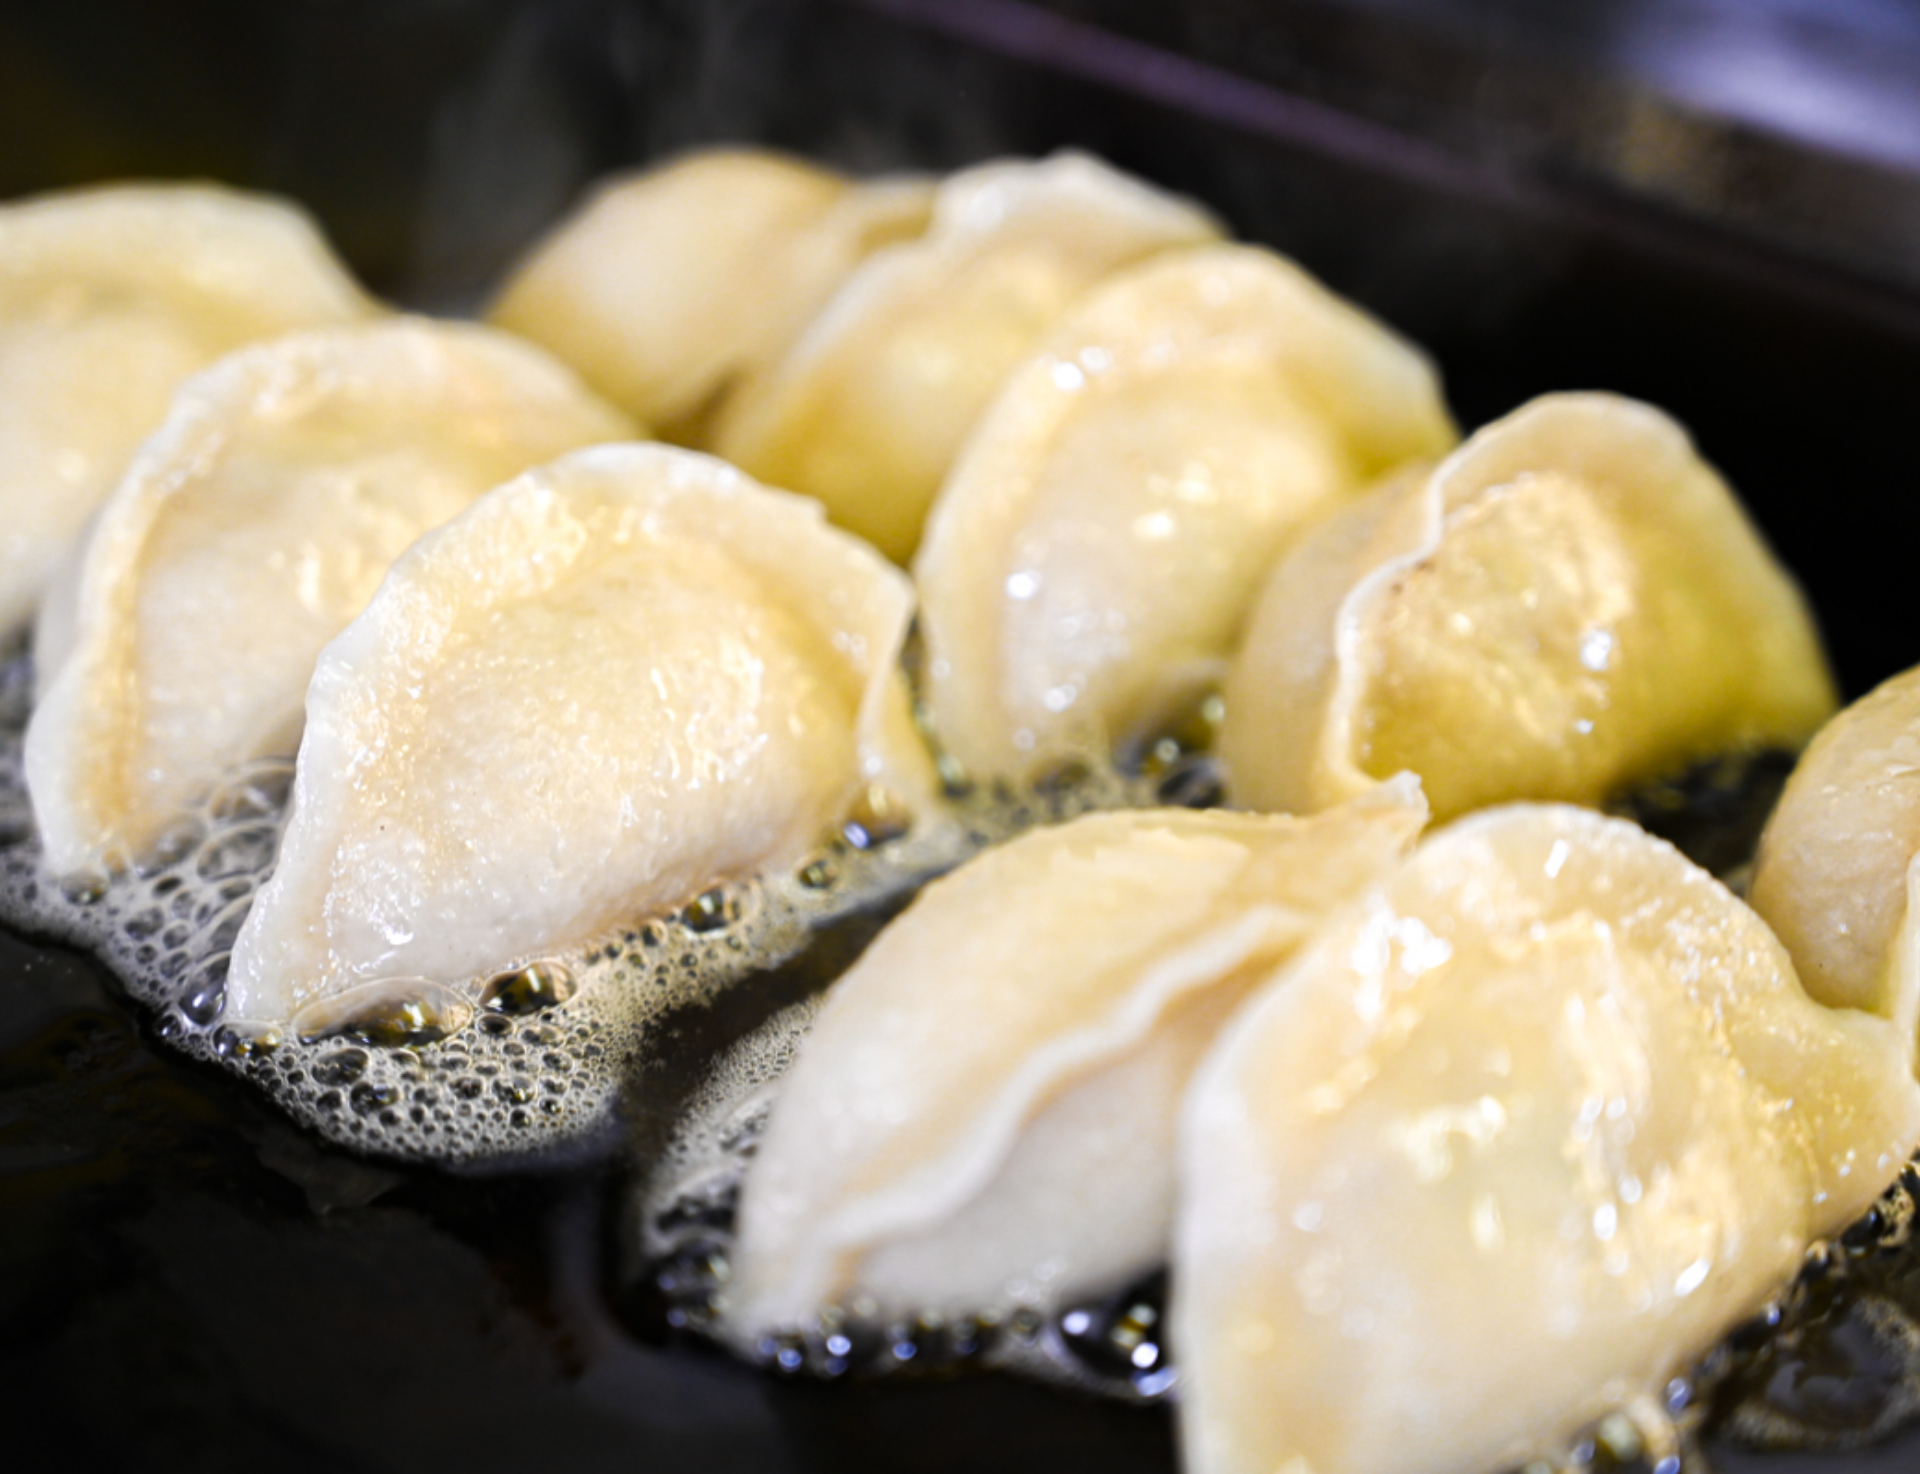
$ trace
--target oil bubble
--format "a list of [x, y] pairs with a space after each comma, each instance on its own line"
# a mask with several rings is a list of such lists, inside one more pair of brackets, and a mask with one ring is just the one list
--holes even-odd
[[475, 1015], [473, 1005], [452, 990], [424, 978], [383, 979], [308, 1004], [295, 1013], [292, 1024], [295, 1035], [304, 1043], [344, 1037], [388, 1048], [426, 1044], [440, 1040], [465, 1028]]
[[565, 1003], [578, 992], [578, 982], [573, 972], [558, 961], [540, 961], [511, 972], [500, 974], [489, 980], [481, 994], [481, 1007], [493, 1013], [518, 1016], [538, 1013]]

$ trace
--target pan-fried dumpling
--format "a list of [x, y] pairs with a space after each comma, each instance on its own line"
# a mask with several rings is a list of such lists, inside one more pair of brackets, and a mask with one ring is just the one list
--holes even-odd
[[1236, 803], [1300, 812], [1341, 800], [1404, 768], [1419, 772], [1438, 817], [1517, 797], [1595, 804], [1711, 756], [1802, 744], [1834, 708], [1835, 695], [1805, 603], [1720, 480], [1673, 422], [1650, 407], [1601, 393], [1544, 396], [1476, 434], [1428, 478], [1404, 477], [1311, 530], [1273, 572], [1229, 677], [1220, 748]]
[[27, 780], [49, 866], [58, 874], [114, 869], [138, 858], [164, 829], [238, 763], [296, 749], [305, 689], [319, 651], [367, 602], [391, 561], [412, 541], [512, 475], [578, 446], [631, 435], [631, 424], [538, 350], [491, 329], [396, 318], [293, 335], [237, 352], [190, 381], [103, 510], [75, 572], [76, 588], [54, 601], [73, 609], [56, 626], [71, 633], [72, 651], [39, 646], [48, 682], [28, 728]]
[[1456, 441], [1432, 367], [1422, 354], [1278, 256], [1252, 247], [1218, 246], [1160, 255], [1094, 288], [1010, 380], [973, 434], [936, 502], [915, 567], [927, 644], [926, 693], [935, 728], [951, 756], [972, 773], [1020, 776], [1054, 763], [1103, 755], [1218, 680], [1261, 582], [1289, 537], [1376, 476], [1413, 458], [1442, 456]]
[[735, 399], [721, 418], [714, 444], [720, 453], [762, 479], [822, 499], [831, 517], [903, 564], [913, 552], [927, 508], [973, 423], [1006, 376], [1068, 305], [1102, 276], [1158, 250], [1216, 240], [1219, 227], [1202, 211], [1081, 155], [1061, 155], [1039, 163], [1001, 161], [955, 173], [939, 186], [926, 236], [877, 251], [855, 271], [777, 367]]
[[140, 440], [157, 427], [179, 382], [239, 344], [297, 329], [353, 320], [379, 310], [348, 276], [306, 216], [289, 204], [212, 186], [99, 186], [0, 206], [0, 634], [24, 623], [91, 514], [117, 483]]
[[1326, 915], [1407, 850], [1426, 815], [1410, 779], [1363, 802], [1310, 820], [1178, 810], [1099, 814], [1013, 840], [929, 887], [833, 988], [780, 1093], [744, 1188], [727, 1307], [730, 1333], [750, 1346], [759, 1335], [804, 1324], [823, 1307], [867, 1298], [885, 1315], [1000, 1311], [1112, 1285], [1165, 1260], [1172, 1205], [1172, 1128], [1188, 1073], [1252, 978], [1262, 977]]
[[1765, 925], [1711, 877], [1629, 824], [1576, 808], [1533, 806], [1479, 814], [1436, 836], [1320, 934], [1247, 1006], [1197, 1073], [1183, 1123], [1170, 1333], [1183, 1378], [1182, 1437], [1191, 1474], [1464, 1474], [1517, 1466], [1623, 1402], [1651, 1396], [1791, 1278], [1809, 1241], [1842, 1229], [1898, 1174], [1920, 1136], [1920, 1091], [1911, 1074], [1912, 1041], [1883, 1019], [1812, 1003]]
[[779, 357], [856, 263], [881, 246], [921, 234], [931, 213], [933, 185], [920, 179], [886, 179], [859, 186], [813, 165], [761, 151], [715, 149], [609, 184], [543, 241], [517, 270], [489, 314], [490, 320], [538, 342], [578, 369], [607, 398], [674, 438], [697, 442], [719, 402]]
[[712, 885], [798, 864], [872, 787], [914, 808], [932, 785], [896, 665], [911, 606], [906, 580], [858, 541], [824, 526], [816, 504], [762, 488], [713, 458], [656, 445], [616, 445], [580, 451], [500, 487], [402, 556], [364, 612], [323, 652], [309, 692], [291, 813], [276, 868], [238, 936], [226, 985], [230, 1019], [283, 1020], [310, 1000], [401, 978], [475, 987], [491, 974], [679, 907]]
[[1861, 1008], [1896, 1020], [1911, 1032], [1917, 1022], [1913, 1006], [1920, 973], [1920, 939], [1913, 935], [1915, 856], [1920, 849], [1920, 668], [1895, 677], [1841, 713], [1819, 733], [1796, 767], [1760, 841], [1750, 892], [1751, 902], [1784, 942], [1810, 994], [1831, 1006]]

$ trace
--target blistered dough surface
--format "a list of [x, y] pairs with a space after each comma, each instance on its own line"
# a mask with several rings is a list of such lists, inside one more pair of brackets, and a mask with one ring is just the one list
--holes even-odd
[[972, 436], [936, 502], [915, 568], [924, 608], [930, 710], [942, 743], [970, 771], [1018, 776], [1064, 759], [1096, 757], [1146, 729], [1198, 689], [1216, 683], [1260, 584], [1287, 539], [1380, 472], [1414, 457], [1442, 455], [1456, 440], [1430, 366], [1420, 354], [1278, 256], [1251, 247], [1223, 246], [1175, 252], [1128, 269], [1084, 297], [1009, 380]]
[[870, 784], [913, 800], [927, 779], [894, 665], [910, 607], [904, 580], [859, 544], [824, 527], [811, 503], [763, 489], [711, 458], [655, 446], [613, 446], [577, 453], [498, 489], [403, 557], [366, 611], [324, 652], [311, 688], [290, 823], [277, 867], [238, 940], [228, 983], [229, 1016], [244, 1020], [282, 1019], [309, 1000], [365, 984], [418, 976], [464, 988], [507, 966], [677, 908], [712, 884], [799, 862]]
[[366, 603], [392, 560], [422, 532], [455, 514], [496, 483], [573, 447], [631, 434], [631, 425], [538, 351], [488, 329], [397, 318], [283, 338], [234, 355], [192, 380], [105, 507], [74, 577], [68, 651], [41, 639], [43, 695], [28, 732], [28, 779], [49, 863], [58, 874], [118, 866], [140, 856], [167, 824], [240, 762], [295, 750], [306, 685], [320, 650]]
[[996, 162], [961, 171], [940, 184], [926, 236], [877, 251], [854, 272], [778, 366], [726, 408], [713, 443], [720, 453], [767, 482], [820, 498], [835, 521], [867, 538], [897, 562], [912, 556], [928, 506], [967, 433], [1005, 376], [1068, 305], [1103, 275], [1155, 251], [1214, 240], [1219, 229], [1204, 212], [1076, 154], [1038, 162]]
[[109, 186], [46, 196], [0, 207], [0, 632], [23, 624], [88, 518], [117, 482], [139, 442], [160, 424], [177, 384], [221, 354], [242, 343], [300, 328], [357, 319], [377, 310], [334, 257], [307, 217], [289, 204], [211, 186]]
[[834, 988], [781, 1093], [745, 1188], [728, 1314], [732, 1334], [743, 1340], [799, 1324], [824, 1307], [869, 1298], [886, 1314], [997, 1312], [1115, 1283], [1163, 1259], [1172, 1204], [1172, 1128], [1189, 1071], [1250, 979], [1297, 944], [1314, 923], [1404, 851], [1425, 818], [1416, 790], [1406, 784], [1357, 806], [1307, 821], [1173, 810], [1092, 816], [1003, 845], [928, 888]]
[[1235, 1024], [1197, 1078], [1183, 1127], [1173, 1331], [1184, 1378], [1183, 1441], [1194, 1474], [1310, 1468], [1321, 1474], [1459, 1474], [1514, 1465], [1635, 1395], [1651, 1395], [1791, 1275], [1808, 1240], [1849, 1223], [1900, 1170], [1920, 1133], [1920, 1100], [1898, 1031], [1884, 1021], [1811, 1003], [1767, 929], [1715, 881], [1630, 825], [1569, 808], [1512, 808], [1474, 817], [1435, 837], [1280, 973]]
[[1834, 692], [1806, 606], [1726, 489], [1672, 421], [1649, 407], [1603, 394], [1548, 395], [1479, 432], [1426, 479], [1402, 478], [1324, 521], [1272, 572], [1230, 676], [1221, 745], [1235, 800], [1254, 807], [1309, 811], [1407, 767], [1419, 773], [1440, 816], [1516, 797], [1594, 803], [1713, 755], [1803, 743], [1833, 709]]

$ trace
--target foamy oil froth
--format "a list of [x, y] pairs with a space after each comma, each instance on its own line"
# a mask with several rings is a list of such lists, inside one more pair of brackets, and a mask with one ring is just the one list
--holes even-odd
[[457, 986], [394, 978], [312, 1006], [267, 1032], [237, 1030], [222, 1018], [230, 950], [258, 890], [271, 874], [292, 788], [292, 763], [263, 760], [233, 774], [128, 873], [91, 882], [62, 882], [43, 867], [21, 764], [34, 675], [22, 640], [0, 655], [0, 923], [89, 949], [114, 971], [168, 1045], [244, 1075], [298, 1121], [345, 1146], [398, 1160], [496, 1166], [587, 1153], [612, 1142], [623, 1099], [631, 1106], [637, 1083], [693, 1067], [773, 1009], [832, 982], [879, 923], [931, 876], [1021, 829], [1090, 809], [1152, 800], [1158, 778], [1110, 773], [1060, 775], [1028, 792], [958, 791], [935, 813], [905, 816], [874, 795], [794, 871], [711, 889], [668, 917], [636, 918], [631, 928], [578, 949], [502, 961], [498, 973]]

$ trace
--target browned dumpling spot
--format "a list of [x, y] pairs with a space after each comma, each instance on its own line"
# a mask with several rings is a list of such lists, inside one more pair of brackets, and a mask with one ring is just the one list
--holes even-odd
[[602, 185], [583, 208], [543, 239], [516, 270], [488, 314], [489, 320], [539, 343], [576, 368], [602, 394], [670, 438], [698, 445], [725, 399], [772, 365], [852, 269], [874, 249], [921, 234], [931, 215], [933, 184], [907, 176], [856, 184], [816, 166], [765, 151], [724, 149], [704, 152]]
[[1721, 481], [1673, 421], [1649, 406], [1605, 394], [1546, 395], [1479, 432], [1428, 476], [1403, 476], [1313, 528], [1272, 573], [1229, 676], [1221, 748], [1233, 800], [1245, 806], [1304, 812], [1343, 799], [1404, 768], [1419, 773], [1438, 817], [1518, 797], [1594, 804], [1717, 755], [1802, 745], [1833, 709], [1835, 693], [1806, 604]]

